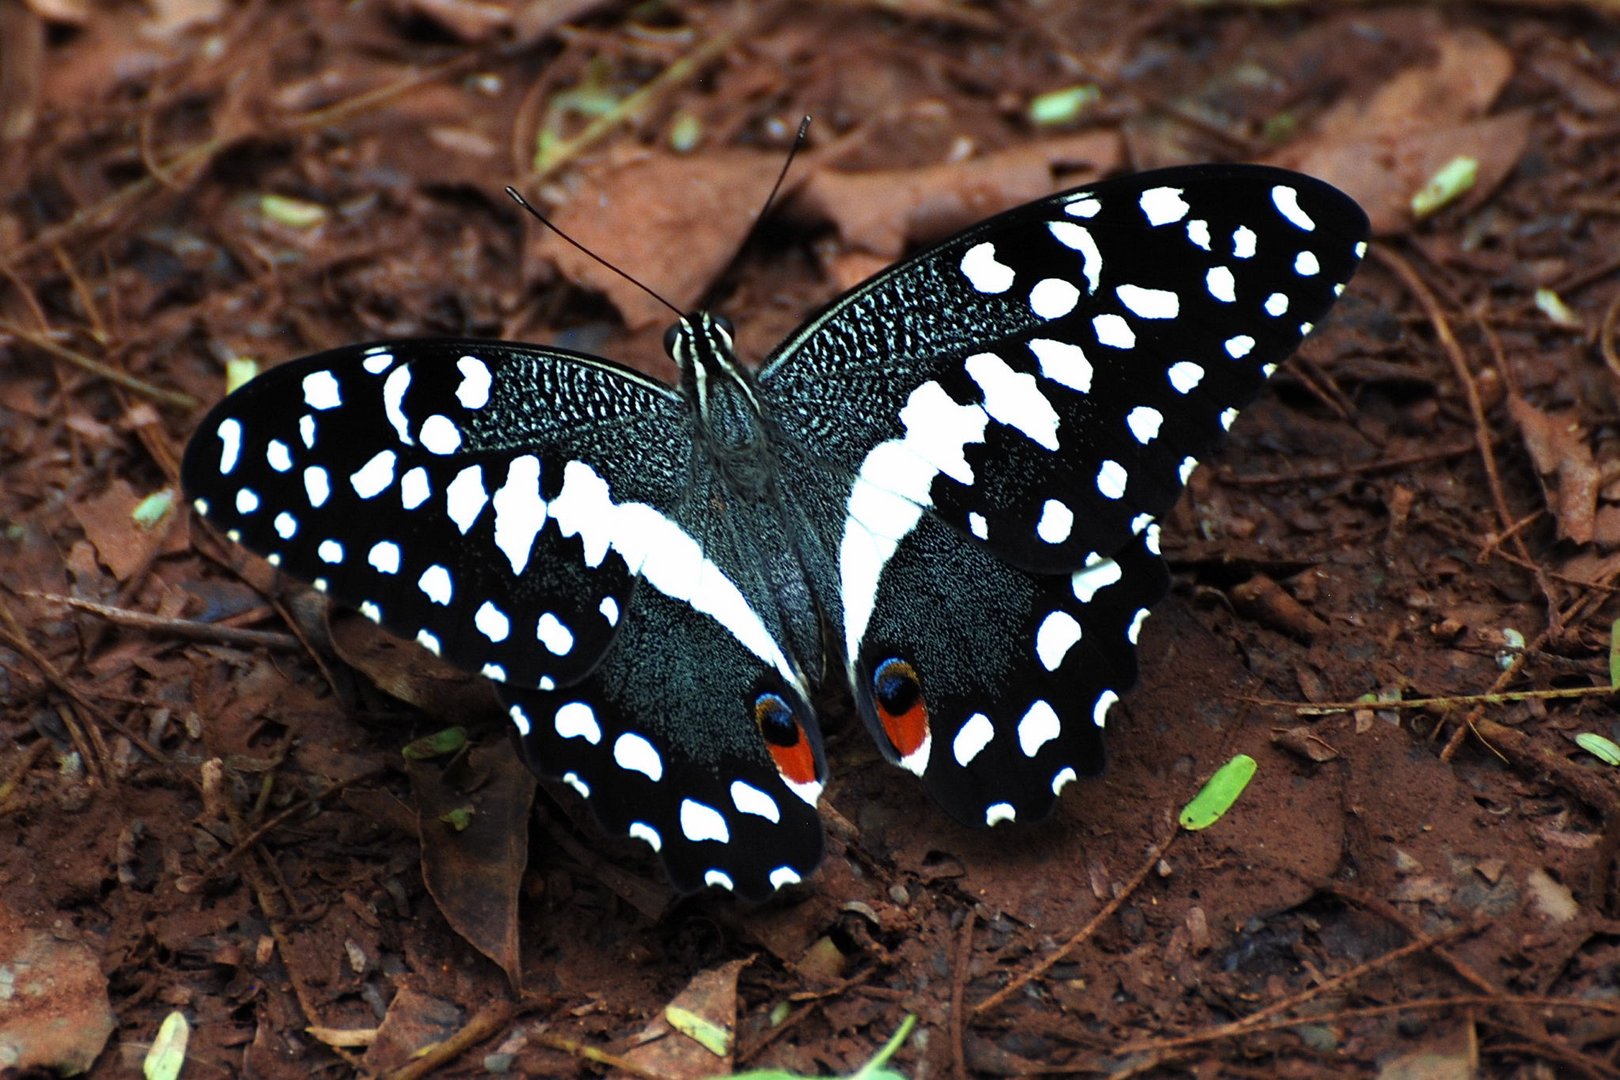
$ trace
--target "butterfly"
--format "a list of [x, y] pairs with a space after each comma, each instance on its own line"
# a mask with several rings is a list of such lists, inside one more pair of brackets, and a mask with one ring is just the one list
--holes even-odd
[[915, 774], [952, 818], [977, 827], [1046, 817], [1067, 784], [1103, 768], [1105, 719], [1137, 677], [1136, 642], [1149, 609], [1169, 588], [1158, 532], [1193, 469], [1342, 293], [1366, 250], [1368, 219], [1348, 196], [1308, 176], [1260, 165], [1201, 165], [1144, 172], [1058, 193], [999, 214], [881, 272], [806, 321], [755, 370], [739, 361], [730, 322], [702, 310], [676, 320], [665, 342], [680, 377], [673, 387], [602, 358], [539, 345], [477, 340], [398, 340], [339, 348], [276, 366], [222, 401], [201, 422], [185, 453], [181, 477], [197, 511], [231, 538], [395, 633], [494, 683], [531, 769], [577, 790], [607, 830], [646, 841], [682, 892], [714, 885], [753, 899], [807, 878], [823, 856], [818, 803], [829, 773], [812, 695], [824, 682], [843, 683], [884, 757]]

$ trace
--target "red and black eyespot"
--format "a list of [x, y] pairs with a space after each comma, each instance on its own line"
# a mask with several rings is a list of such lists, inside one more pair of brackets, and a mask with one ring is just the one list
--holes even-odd
[[774, 693], [762, 693], [756, 700], [754, 707], [754, 719], [779, 772], [788, 782], [803, 785], [817, 782], [815, 756], [809, 740], [792, 708], [784, 698]]
[[901, 760], [908, 757], [924, 746], [929, 736], [929, 719], [918, 674], [911, 664], [899, 658], [890, 658], [879, 664], [873, 673], [873, 693], [882, 727]]

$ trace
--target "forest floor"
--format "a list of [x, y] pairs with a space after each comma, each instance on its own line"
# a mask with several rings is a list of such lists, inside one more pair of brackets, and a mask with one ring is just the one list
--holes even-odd
[[[839, 2], [817, 3], [166, 0], [146, 5], [0, 0], [0, 983], [0, 1070], [73, 1066], [107, 1077], [139, 1069], [171, 1013], [186, 1018], [185, 1077], [625, 1074], [687, 1078], [757, 1068], [852, 1073], [915, 1016], [889, 1066], [906, 1075], [1620, 1077], [1620, 771], [1585, 747], [1620, 738], [1611, 690], [1620, 560], [1620, 12], [1612, 2], [1493, 5]], [[1373, 251], [1345, 297], [1193, 482], [1163, 533], [1175, 586], [1143, 633], [1141, 684], [1109, 718], [1110, 769], [1071, 788], [1054, 820], [1015, 832], [959, 829], [875, 751], [844, 697], [827, 700], [829, 855], [808, 883], [761, 907], [673, 894], [640, 843], [604, 839], [572, 792], [527, 780], [480, 683], [427, 674], [418, 649], [379, 641], [196, 521], [175, 494], [179, 451], [240, 357], [266, 365], [349, 341], [451, 333], [570, 344], [670, 378], [659, 308], [537, 231], [501, 192], [514, 184], [590, 247], [684, 307], [704, 301], [733, 319], [742, 355], [757, 359], [820, 304], [916, 245], [1006, 206], [1120, 171], [1203, 160], [1265, 160], [1319, 175], [1358, 198], [1375, 223]], [[1259, 772], [1232, 811], [1206, 831], [1177, 832], [1177, 811], [1235, 754], [1256, 758]], [[450, 765], [400, 756], [408, 740], [464, 722], [477, 746]], [[1458, 158], [1476, 163], [1473, 185], [1419, 218], [1411, 195]], [[805, 113], [816, 119], [775, 212], [750, 239], [749, 227]], [[733, 1033], [717, 1054], [669, 1026], [674, 1002]], [[439, 820], [472, 786], [480, 812], [470, 839]]]

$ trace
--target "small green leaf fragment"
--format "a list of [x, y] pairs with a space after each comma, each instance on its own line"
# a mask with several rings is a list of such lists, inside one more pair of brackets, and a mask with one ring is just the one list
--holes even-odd
[[769, 1023], [772, 1028], [776, 1027], [783, 1023], [793, 1011], [790, 1003], [786, 1001], [780, 1001], [771, 1008], [769, 1015]]
[[438, 820], [456, 832], [462, 832], [471, 826], [475, 814], [474, 810], [469, 804], [450, 810], [439, 816]]
[[1420, 219], [1430, 215], [1462, 196], [1472, 189], [1477, 180], [1479, 163], [1475, 157], [1459, 156], [1452, 159], [1434, 173], [1426, 183], [1411, 198], [1411, 208], [1414, 218]]
[[1604, 736], [1590, 732], [1583, 732], [1575, 735], [1575, 741], [1580, 747], [1611, 766], [1620, 767], [1620, 745]]
[[132, 519], [139, 528], [149, 531], [163, 523], [172, 511], [175, 500], [175, 493], [172, 489], [164, 488], [143, 498], [132, 511]]
[[234, 357], [225, 363], [225, 371], [226, 393], [232, 393], [255, 378], [259, 373], [257, 361], [248, 357]]
[[[896, 1032], [874, 1056], [858, 1070], [849, 1076], [847, 1080], [906, 1080], [903, 1074], [886, 1067], [888, 1061], [902, 1046], [916, 1025], [917, 1019], [914, 1014], [908, 1014]], [[773, 1068], [733, 1074], [730, 1080], [809, 1080], [803, 1075]]]
[[307, 200], [273, 194], [265, 194], [260, 197], [260, 212], [266, 218], [280, 225], [300, 229], [312, 228], [323, 223], [328, 215], [328, 210], [322, 205]]
[[144, 1080], [176, 1080], [184, 1064], [189, 1037], [189, 1025], [184, 1015], [178, 1011], [173, 1011], [165, 1017], [143, 1063]]
[[1030, 123], [1038, 127], [1061, 125], [1077, 119], [1084, 110], [1100, 98], [1100, 88], [1094, 84], [1081, 84], [1042, 93], [1034, 97], [1028, 105], [1027, 116]]
[[1609, 655], [1609, 671], [1611, 683], [1611, 689], [1620, 690], [1620, 619], [1616, 619], [1611, 626], [1611, 641]]
[[1248, 785], [1257, 770], [1257, 763], [1251, 756], [1240, 754], [1229, 761], [1216, 772], [1193, 799], [1186, 804], [1178, 818], [1180, 826], [1189, 831], [1199, 831], [1215, 823], [1230, 809]]
[[1543, 287], [1535, 290], [1534, 297], [1535, 306], [1555, 324], [1564, 328], [1580, 329], [1584, 327], [1584, 323], [1580, 316], [1571, 310], [1555, 290]]
[[403, 748], [402, 753], [407, 760], [419, 761], [428, 760], [458, 752], [467, 745], [467, 731], [458, 725], [422, 737], [412, 741]]
[[704, 128], [701, 119], [693, 113], [682, 111], [674, 119], [668, 134], [668, 138], [671, 149], [680, 154], [687, 154], [697, 149], [702, 139]]
[[665, 1018], [673, 1028], [695, 1041], [717, 1057], [725, 1057], [730, 1051], [731, 1033], [722, 1026], [688, 1009], [673, 1004], [665, 1007]]

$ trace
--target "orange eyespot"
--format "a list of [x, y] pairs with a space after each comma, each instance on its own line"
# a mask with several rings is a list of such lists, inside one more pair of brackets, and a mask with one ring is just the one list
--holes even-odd
[[817, 780], [814, 753], [802, 727], [787, 702], [779, 695], [768, 693], [759, 696], [754, 707], [754, 718], [779, 773], [790, 783], [801, 785], [815, 784]]
[[873, 693], [882, 727], [900, 758], [909, 757], [924, 745], [929, 735], [929, 719], [917, 672], [907, 661], [892, 657], [878, 665], [873, 676]]

